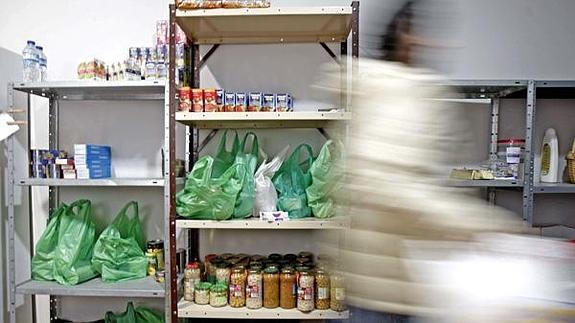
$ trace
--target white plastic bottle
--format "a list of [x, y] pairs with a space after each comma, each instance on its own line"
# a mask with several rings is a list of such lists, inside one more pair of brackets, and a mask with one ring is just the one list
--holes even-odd
[[36, 50], [34, 41], [28, 40], [26, 47], [22, 50], [23, 68], [23, 82], [37, 82], [37, 76], [39, 72], [39, 68], [38, 55]]
[[44, 52], [43, 51], [43, 47], [41, 46], [36, 46], [37, 52], [38, 50], [39, 60], [39, 70], [38, 81], [41, 82], [46, 82], [47, 80], [47, 58]]
[[542, 144], [541, 157], [540, 182], [549, 183], [557, 183], [559, 180], [559, 157], [558, 140], [555, 129], [550, 128], [545, 131], [545, 133]]

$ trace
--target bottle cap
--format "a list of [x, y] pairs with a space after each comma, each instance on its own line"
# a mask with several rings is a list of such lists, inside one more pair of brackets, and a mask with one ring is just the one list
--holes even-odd
[[35, 41], [29, 40], [27, 42], [28, 45], [35, 45]]
[[43, 50], [43, 47], [41, 46], [36, 46], [36, 49], [41, 50]]

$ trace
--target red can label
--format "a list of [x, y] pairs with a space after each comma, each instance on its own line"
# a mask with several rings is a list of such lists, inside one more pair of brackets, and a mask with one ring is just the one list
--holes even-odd
[[202, 89], [192, 89], [191, 97], [192, 107], [192, 111], [195, 112], [203, 112], [204, 108], [203, 99], [203, 93]]
[[179, 103], [179, 111], [189, 112], [191, 109], [191, 89], [188, 87], [182, 87], [178, 89]]
[[203, 93], [204, 103], [204, 111], [207, 112], [215, 112], [218, 110], [218, 106], [216, 101], [217, 99], [216, 90], [214, 89], [205, 89]]

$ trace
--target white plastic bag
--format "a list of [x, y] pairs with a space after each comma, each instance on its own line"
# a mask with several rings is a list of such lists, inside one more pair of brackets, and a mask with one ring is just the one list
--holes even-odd
[[260, 212], [270, 212], [277, 211], [277, 206], [276, 206], [278, 198], [277, 193], [272, 181], [273, 176], [279, 169], [286, 158], [290, 146], [288, 145], [276, 156], [268, 163], [265, 159], [255, 173], [254, 177], [255, 183], [255, 196], [253, 213], [257, 218]]

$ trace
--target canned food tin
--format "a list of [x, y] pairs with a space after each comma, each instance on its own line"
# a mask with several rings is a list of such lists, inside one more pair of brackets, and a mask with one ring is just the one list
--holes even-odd
[[165, 271], [163, 270], [158, 270], [155, 275], [156, 281], [159, 283], [164, 283], [165, 279]]
[[148, 276], [155, 276], [156, 273], [158, 268], [157, 257], [156, 253], [154, 252], [146, 252], [146, 255], [148, 262], [147, 266], [147, 270]]
[[247, 109], [247, 103], [246, 94], [244, 93], [236, 93], [235, 112], [245, 112]]
[[203, 90], [201, 89], [192, 89], [191, 92], [192, 110], [190, 111], [195, 112], [202, 112], [204, 111]]
[[225, 93], [223, 89], [217, 89], [216, 92], [216, 99], [217, 111], [219, 112], [223, 112], [224, 102], [224, 93]]
[[178, 89], [179, 101], [179, 111], [182, 111], [187, 112], [191, 111], [191, 89], [188, 87], [182, 87]]
[[263, 94], [262, 102], [262, 106], [261, 111], [264, 112], [273, 112], [275, 109], [275, 95], [273, 94]]
[[164, 244], [163, 240], [153, 240], [147, 242], [147, 251], [148, 253], [152, 253], [156, 255], [157, 262], [157, 266], [158, 270], [163, 270], [165, 265], [164, 260]]
[[216, 89], [204, 89], [203, 91], [204, 105], [204, 111], [207, 112], [217, 112], [218, 108], [217, 101]]
[[233, 112], [235, 109], [236, 100], [236, 96], [235, 93], [225, 92], [224, 97], [224, 111], [227, 112]]
[[261, 92], [250, 92], [248, 98], [248, 107], [247, 111], [250, 112], [258, 112], [261, 110], [262, 106], [262, 96]]
[[62, 177], [60, 165], [52, 164], [53, 163], [46, 165], [47, 173], [47, 178], [57, 179]]
[[33, 178], [44, 178], [46, 177], [45, 170], [45, 166], [41, 164], [35, 164], [31, 166], [31, 174]]

